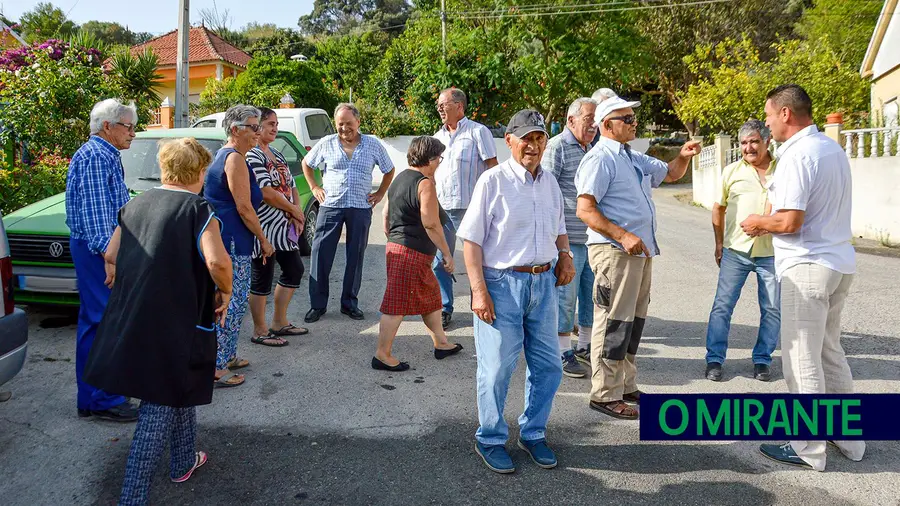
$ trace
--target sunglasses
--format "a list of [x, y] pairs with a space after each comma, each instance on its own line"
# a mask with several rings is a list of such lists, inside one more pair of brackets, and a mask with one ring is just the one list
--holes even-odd
[[632, 114], [633, 115], [630, 115], [615, 117], [608, 118], [608, 120], [620, 120], [624, 123], [628, 125], [632, 125], [632, 124], [636, 123], [636, 116]]
[[257, 124], [237, 124], [233, 126], [250, 128], [253, 132], [258, 132], [261, 127], [261, 125]]

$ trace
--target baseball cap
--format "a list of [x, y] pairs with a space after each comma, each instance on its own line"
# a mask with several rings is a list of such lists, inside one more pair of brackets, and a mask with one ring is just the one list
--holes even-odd
[[521, 138], [532, 132], [537, 131], [541, 132], [548, 136], [546, 129], [544, 117], [537, 111], [529, 109], [525, 109], [518, 112], [511, 118], [507, 126], [507, 133], [514, 135]]
[[595, 112], [595, 122], [599, 124], [610, 114], [616, 110], [639, 107], [641, 102], [637, 101], [627, 101], [617, 96], [614, 96], [599, 103]]

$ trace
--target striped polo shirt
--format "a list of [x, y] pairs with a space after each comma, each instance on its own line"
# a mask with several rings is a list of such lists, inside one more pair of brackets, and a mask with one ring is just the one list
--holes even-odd
[[576, 215], [578, 192], [575, 183], [575, 177], [579, 164], [588, 151], [578, 141], [569, 129], [565, 128], [562, 133], [556, 136], [549, 141], [543, 156], [541, 165], [543, 169], [552, 174], [556, 178], [562, 192], [565, 211], [565, 222], [570, 244], [584, 245], [587, 241], [587, 227]]
[[485, 161], [498, 156], [491, 131], [483, 125], [464, 117], [459, 122], [456, 131], [451, 135], [445, 124], [433, 135], [446, 146], [442, 161], [435, 174], [436, 187], [439, 202], [444, 210], [466, 209], [469, 205], [476, 182], [487, 168]]

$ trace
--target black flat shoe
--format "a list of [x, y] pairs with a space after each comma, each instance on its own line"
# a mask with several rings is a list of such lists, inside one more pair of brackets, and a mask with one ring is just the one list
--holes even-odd
[[705, 375], [706, 378], [711, 381], [718, 382], [722, 380], [722, 364], [715, 362], [711, 362], [707, 364]]
[[[126, 402], [120, 405], [112, 407], [106, 410], [98, 411], [90, 411], [91, 416], [104, 420], [116, 422], [121, 422], [125, 423], [134, 422], [138, 419], [138, 408]], [[82, 416], [80, 412], [85, 410], [79, 410], [79, 416]]]
[[355, 320], [364, 320], [364, 313], [357, 308], [350, 309], [343, 307], [341, 309], [341, 313], [346, 315]]
[[90, 410], [86, 409], [79, 409], [81, 408], [77, 409], [78, 417], [83, 418], [88, 418], [92, 416]]
[[410, 367], [409, 363], [405, 362], [399, 362], [399, 364], [395, 366], [390, 366], [386, 364], [373, 356], [372, 360], [371, 365], [373, 369], [397, 372], [407, 371]]
[[434, 349], [434, 355], [435, 359], [440, 360], [460, 352], [463, 348], [462, 344], [456, 343], [454, 348], [443, 350], [445, 349]]
[[304, 321], [307, 323], [312, 323], [318, 321], [322, 315], [326, 314], [326, 309], [318, 309], [312, 308], [305, 314]]
[[754, 378], [760, 381], [767, 382], [771, 380], [771, 376], [770, 367], [764, 364], [754, 364]]

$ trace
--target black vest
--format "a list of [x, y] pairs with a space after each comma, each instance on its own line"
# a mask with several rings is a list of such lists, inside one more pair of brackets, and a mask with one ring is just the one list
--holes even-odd
[[[426, 176], [416, 170], [405, 170], [394, 179], [389, 189], [388, 196], [389, 201], [388, 222], [389, 231], [388, 242], [399, 244], [427, 255], [436, 255], [437, 248], [428, 236], [421, 219], [421, 206], [418, 195], [418, 187], [421, 181], [425, 180]], [[449, 218], [439, 204], [440, 220], [442, 225], [446, 224]]]

